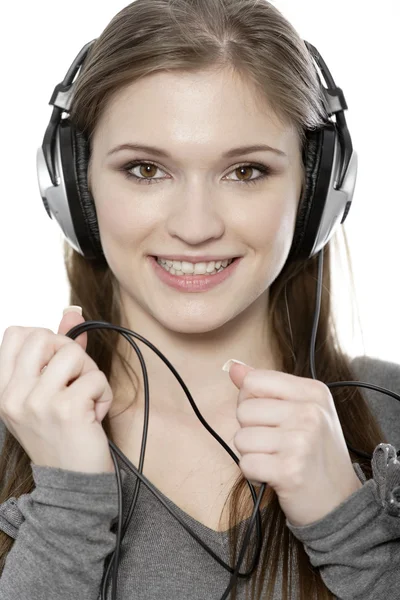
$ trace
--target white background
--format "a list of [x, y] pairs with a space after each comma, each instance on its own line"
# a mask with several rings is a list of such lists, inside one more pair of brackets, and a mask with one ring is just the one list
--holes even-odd
[[[343, 347], [351, 354], [365, 354], [400, 363], [400, 327], [398, 312], [399, 202], [400, 138], [398, 84], [400, 50], [399, 45], [400, 16], [396, 0], [381, 0], [378, 4], [369, 0], [336, 0], [334, 7], [320, 0], [274, 0], [274, 4], [291, 22], [303, 38], [318, 47], [338, 86], [343, 89], [349, 109], [346, 118], [359, 159], [358, 179], [352, 207], [345, 225], [350, 244], [363, 337], [358, 330], [352, 331], [350, 319], [351, 295], [345, 272], [338, 274], [335, 280], [334, 297]], [[72, 61], [84, 44], [98, 36], [110, 20], [127, 2], [99, 2], [95, 0], [70, 0], [67, 4], [52, 0], [23, 1], [1, 4], [0, 13], [2, 28], [0, 47], [2, 81], [0, 102], [2, 121], [1, 142], [0, 282], [0, 342], [5, 328], [11, 325], [48, 327], [57, 332], [63, 309], [68, 303], [68, 289], [62, 255], [62, 232], [44, 211], [36, 180], [36, 150], [41, 143], [51, 112], [48, 102], [55, 85], [61, 81]]]

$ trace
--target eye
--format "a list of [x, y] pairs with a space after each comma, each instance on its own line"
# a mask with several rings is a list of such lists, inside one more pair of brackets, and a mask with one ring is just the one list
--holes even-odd
[[[149, 183], [153, 183], [154, 179], [154, 175], [154, 171], [161, 170], [157, 165], [151, 162], [137, 161], [129, 163], [122, 168], [125, 174], [128, 179], [135, 179], [137, 183], [141, 184], [142, 183], [148, 184]], [[139, 169], [139, 175], [130, 172], [134, 170], [134, 169], [141, 166], [145, 167], [143, 169]], [[149, 177], [142, 177], [143, 173], [151, 176]], [[155, 178], [156, 179], [162, 179], [160, 178]]]
[[260, 171], [263, 175], [250, 179], [246, 179], [242, 180], [238, 179], [232, 181], [237, 181], [240, 183], [248, 184], [249, 183], [256, 183], [268, 177], [271, 173], [271, 169], [265, 165], [249, 163], [250, 164], [244, 164], [237, 167], [232, 171], [233, 173], [240, 172], [243, 174], [243, 171], [247, 171], [251, 170], [252, 171], [256, 170]]
[[[125, 175], [129, 179], [134, 179], [137, 184], [148, 184], [157, 183], [164, 178], [160, 177], [154, 177], [155, 172], [158, 170], [163, 171], [156, 164], [149, 161], [134, 161], [129, 163], [121, 168]], [[232, 173], [247, 171], [251, 170], [252, 171], [257, 170], [262, 173], [258, 177], [240, 180], [241, 179], [232, 179], [229, 181], [235, 181], [242, 184], [256, 183], [268, 177], [272, 174], [272, 169], [265, 165], [257, 163], [249, 163], [245, 164], [241, 164], [232, 171]], [[138, 167], [144, 167], [144, 169], [139, 169], [139, 175], [131, 172]], [[150, 177], [142, 176], [144, 174], [150, 175]]]

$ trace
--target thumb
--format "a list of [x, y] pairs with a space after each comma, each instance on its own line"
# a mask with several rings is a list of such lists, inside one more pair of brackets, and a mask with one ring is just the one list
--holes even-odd
[[249, 371], [254, 370], [254, 368], [249, 366], [242, 362], [234, 359], [230, 359], [223, 365], [222, 370], [227, 371], [229, 374], [232, 381], [237, 388], [240, 389], [244, 378]]
[[[82, 315], [82, 308], [78, 306], [70, 306], [65, 309], [57, 333], [61, 335], [65, 335], [74, 327], [85, 322], [85, 320]], [[86, 352], [87, 342], [87, 334], [86, 332], [79, 335], [74, 341], [81, 345]]]

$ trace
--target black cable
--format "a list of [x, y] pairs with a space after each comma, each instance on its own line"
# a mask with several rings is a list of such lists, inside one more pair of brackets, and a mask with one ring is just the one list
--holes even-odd
[[[126, 328], [99, 321], [86, 321], [85, 323], [75, 326], [66, 335], [72, 339], [74, 339], [86, 331], [94, 329], [111, 329], [120, 332], [128, 341], [137, 353], [141, 364], [145, 382], [145, 405], [146, 409], [144, 431], [139, 466], [143, 467], [145, 448], [145, 437], [147, 440], [147, 432], [149, 405], [149, 396], [147, 372], [141, 352], [137, 345], [130, 339], [129, 335], [136, 337], [150, 347], [163, 361], [173, 373], [184, 390], [197, 416], [203, 425], [224, 448], [239, 466], [239, 459], [220, 436], [216, 433], [204, 419], [197, 407], [186, 385], [174, 367], [160, 351], [147, 340], [138, 334]], [[255, 518], [257, 519], [257, 545], [251, 568], [247, 573], [239, 573], [240, 564], [234, 568], [227, 564], [215, 554], [179, 516], [175, 514], [148, 479], [142, 474], [142, 468], [139, 471], [111, 440], [109, 440], [110, 451], [117, 469], [117, 465], [114, 453], [116, 453], [125, 464], [148, 488], [166, 508], [174, 518], [178, 520], [185, 529], [217, 562], [236, 577], [249, 578], [257, 566], [262, 546], [261, 529], [261, 519], [259, 511], [259, 506], [265, 490], [265, 483], [261, 486], [258, 498], [255, 493], [254, 486], [246, 480], [251, 492], [255, 506], [248, 528], [248, 532], [252, 528]], [[120, 544], [130, 523], [137, 498], [137, 480], [135, 488], [135, 492], [124, 527], [123, 532], [121, 527], [122, 521], [122, 486], [119, 472], [117, 476], [119, 515], [116, 549], [107, 565], [107, 570], [102, 585], [102, 600], [106, 597], [109, 572], [115, 557], [119, 558]], [[113, 576], [113, 596], [112, 600], [116, 599], [118, 561], [115, 561]], [[240, 554], [243, 555], [250, 540], [250, 536], [246, 534]]]
[[[260, 502], [265, 490], [266, 484], [262, 483], [259, 496], [258, 496], [256, 505], [253, 512], [250, 523], [246, 532], [240, 552], [237, 564], [230, 580], [229, 584], [220, 600], [225, 600], [228, 596], [236, 581], [239, 574], [239, 571], [245, 552], [250, 541], [250, 535], [255, 521], [256, 513], [259, 507]], [[258, 564], [259, 552], [256, 553]]]
[[[106, 571], [103, 578], [101, 600], [106, 600], [107, 588], [110, 570], [114, 562], [112, 582], [112, 600], [116, 600], [117, 580], [121, 542], [130, 523], [137, 500], [141, 481], [155, 495], [168, 511], [205, 550], [222, 566], [232, 575], [221, 600], [226, 600], [230, 591], [238, 578], [249, 579], [257, 566], [261, 551], [262, 544], [261, 523], [259, 508], [267, 483], [262, 483], [258, 497], [256, 497], [254, 486], [247, 480], [254, 503], [254, 509], [244, 537], [237, 564], [233, 568], [217, 556], [168, 505], [160, 495], [157, 489], [142, 473], [147, 439], [149, 414], [149, 391], [147, 371], [142, 354], [136, 343], [129, 336], [133, 336], [143, 342], [159, 356], [172, 372], [184, 391], [196, 415], [202, 424], [229, 454], [239, 466], [239, 459], [224, 441], [210, 426], [203, 418], [182, 378], [165, 356], [150, 342], [140, 335], [126, 328], [99, 321], [88, 321], [76, 326], [65, 335], [73, 340], [83, 333], [95, 329], [112, 329], [122, 334], [132, 346], [138, 355], [143, 373], [145, 397], [145, 413], [142, 443], [138, 470], [112, 441], [108, 440], [116, 472], [118, 488], [118, 502], [119, 510], [116, 548], [106, 566]], [[119, 456], [122, 461], [137, 477], [133, 498], [123, 528], [122, 523], [123, 511], [121, 478], [115, 454]], [[315, 367], [315, 345], [320, 312], [322, 290], [323, 250], [319, 252], [316, 306], [310, 346], [310, 366], [313, 379], [317, 379]], [[250, 534], [256, 521], [257, 545], [251, 568], [247, 573], [239, 573], [240, 567], [250, 540]], [[328, 388], [350, 386], [363, 387], [378, 391], [400, 401], [400, 395], [385, 388], [359, 381], [325, 383]], [[348, 449], [363, 458], [372, 459], [372, 454], [351, 447], [346, 441]]]
[[310, 344], [310, 366], [313, 379], [317, 379], [315, 367], [315, 349], [317, 332], [319, 320], [320, 312], [321, 301], [322, 291], [323, 267], [323, 262], [324, 254], [323, 250], [319, 252], [318, 269], [317, 287], [316, 296], [316, 300], [313, 325]]
[[[126, 520], [122, 531], [122, 516], [123, 512], [122, 497], [122, 491], [118, 495], [119, 506], [118, 517], [118, 522], [117, 539], [122, 541], [134, 510], [137, 500], [141, 482], [141, 479], [136, 478], [134, 493]], [[113, 583], [114, 581], [113, 595], [116, 599], [118, 569], [119, 565], [120, 543], [116, 547], [116, 551], [111, 554], [111, 559], [109, 563], [106, 567], [105, 577], [102, 590], [102, 597], [106, 598], [109, 572], [114, 560]], [[143, 470], [144, 458], [148, 432], [149, 412], [149, 403], [148, 400], [145, 404], [144, 425], [143, 430], [141, 450], [139, 462], [139, 471], [142, 475]], [[147, 369], [142, 354], [136, 344], [126, 333], [121, 334], [131, 343], [138, 355], [142, 370], [144, 383], [145, 397], [148, 398], [149, 394]], [[122, 490], [122, 485], [120, 479], [120, 474], [116, 457], [114, 452], [111, 452], [112, 457], [117, 475], [118, 490]]]
[[[322, 291], [323, 265], [324, 253], [323, 255], [323, 249], [319, 252], [318, 267], [318, 271], [315, 313], [310, 346], [310, 365], [313, 379], [317, 379], [315, 367], [315, 352], [316, 338], [320, 312]], [[364, 382], [345, 381], [343, 382], [336, 382], [325, 384], [329, 389], [337, 387], [352, 386], [359, 387], [363, 387], [380, 392], [393, 398], [400, 401], [400, 396], [397, 394], [385, 388]], [[363, 451], [355, 449], [346, 441], [346, 444], [349, 450], [363, 458], [372, 459], [372, 455]]]

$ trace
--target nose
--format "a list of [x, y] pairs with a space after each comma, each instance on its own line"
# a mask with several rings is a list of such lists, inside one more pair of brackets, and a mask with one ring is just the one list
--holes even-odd
[[174, 237], [178, 237], [189, 245], [197, 245], [222, 236], [225, 230], [225, 220], [221, 208], [217, 201], [217, 194], [211, 193], [208, 187], [197, 183], [197, 185], [187, 185], [173, 205], [166, 220], [166, 225], [168, 233]]

